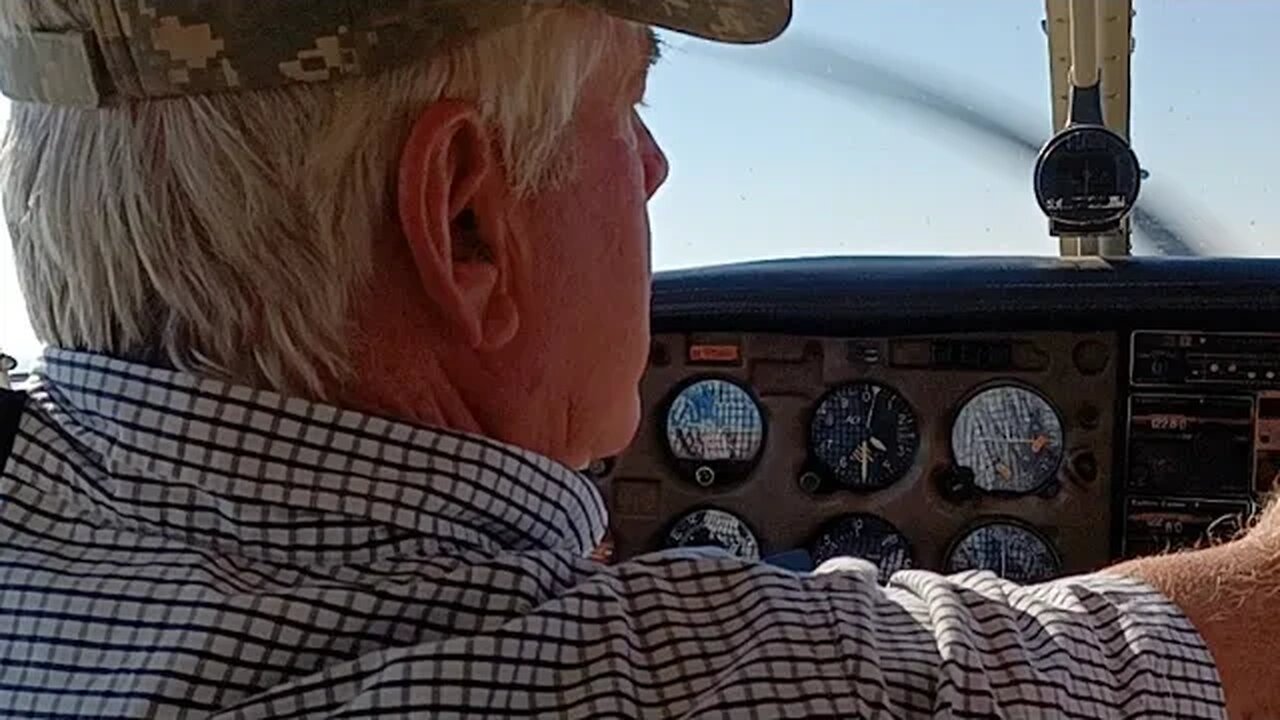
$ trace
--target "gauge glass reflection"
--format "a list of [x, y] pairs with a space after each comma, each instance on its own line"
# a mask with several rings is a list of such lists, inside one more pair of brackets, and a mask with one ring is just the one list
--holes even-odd
[[877, 565], [880, 582], [886, 583], [895, 572], [913, 567], [913, 554], [911, 546], [906, 537], [887, 521], [875, 515], [859, 513], [840, 517], [826, 526], [813, 544], [811, 551], [815, 565], [837, 557], [859, 557]]
[[1016, 494], [1033, 493], [1054, 478], [1063, 460], [1064, 434], [1060, 418], [1050, 402], [1035, 391], [1017, 386], [999, 386], [979, 393], [969, 400], [959, 412], [952, 428], [951, 439], [956, 465], [971, 470], [977, 487], [989, 492]]
[[873, 383], [857, 383], [838, 388], [825, 396], [815, 410], [810, 427], [810, 445], [813, 456], [820, 464], [824, 473], [842, 487], [852, 489], [875, 489], [889, 486], [904, 476], [913, 463], [919, 444], [916, 416], [907, 401], [897, 392], [886, 386]]
[[717, 462], [748, 462], [754, 459], [760, 450], [764, 434], [764, 425], [760, 408], [754, 399], [744, 388], [730, 381], [719, 379], [704, 379], [684, 387], [672, 402], [667, 413], [666, 426], [666, 438], [671, 454], [678, 460], [702, 463]]
[[970, 570], [988, 570], [1003, 578], [1020, 583], [1037, 583], [1054, 577], [1061, 573], [1061, 561], [1056, 551], [1048, 539], [1033, 529], [1014, 522], [998, 521], [984, 524], [970, 531], [954, 544], [946, 560], [946, 573], [955, 573]]
[[720, 548], [739, 558], [754, 562], [760, 559], [759, 542], [755, 535], [743, 520], [730, 512], [714, 508], [704, 508], [689, 512], [673, 522], [664, 539], [664, 548], [713, 547]]

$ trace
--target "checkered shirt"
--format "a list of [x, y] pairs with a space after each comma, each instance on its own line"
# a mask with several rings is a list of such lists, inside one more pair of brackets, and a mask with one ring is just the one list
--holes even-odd
[[91, 354], [52, 350], [31, 386], [12, 456], [0, 475], [0, 716], [7, 718], [339, 718], [420, 716], [675, 717], [1221, 718], [1224, 704], [1216, 669], [1196, 630], [1164, 597], [1132, 579], [1097, 573], [1024, 588], [982, 572], [946, 577], [922, 571], [900, 571], [886, 588], [864, 561], [833, 561], [816, 573], [797, 573], [705, 551], [668, 551], [605, 567], [589, 559], [608, 525], [602, 498], [588, 479], [541, 456], [484, 438], [428, 429]]

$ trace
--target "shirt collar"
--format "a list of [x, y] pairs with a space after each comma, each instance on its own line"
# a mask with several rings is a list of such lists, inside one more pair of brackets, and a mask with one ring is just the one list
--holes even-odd
[[[108, 483], [96, 490], [128, 517], [163, 521], [166, 528], [297, 553], [348, 556], [356, 546], [369, 543], [373, 526], [395, 529], [397, 537], [421, 537], [452, 546], [489, 550], [557, 550], [587, 554], [603, 540], [608, 520], [601, 496], [589, 479], [543, 456], [483, 437], [419, 427], [282, 395], [87, 353], [54, 349], [47, 351], [32, 387], [32, 396], [54, 421], [100, 462]], [[349, 548], [334, 537], [350, 538]]]

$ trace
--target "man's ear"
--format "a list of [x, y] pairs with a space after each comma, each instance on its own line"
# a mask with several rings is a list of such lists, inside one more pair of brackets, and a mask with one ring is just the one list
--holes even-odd
[[510, 271], [506, 223], [501, 220], [509, 200], [504, 176], [485, 127], [473, 104], [455, 101], [443, 101], [430, 104], [419, 116], [401, 156], [398, 181], [398, 208], [403, 235], [409, 244], [424, 293], [436, 304], [441, 314], [473, 349], [488, 350], [502, 347], [514, 337], [519, 327], [519, 311], [510, 292]]

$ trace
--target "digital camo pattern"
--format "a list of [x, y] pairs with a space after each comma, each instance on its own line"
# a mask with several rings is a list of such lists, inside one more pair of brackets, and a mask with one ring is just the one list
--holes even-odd
[[550, 7], [577, 6], [595, 8], [618, 17], [724, 42], [764, 42], [778, 35], [789, 23], [791, 0], [99, 0], [93, 4], [93, 27], [50, 30], [40, 28], [0, 38], [0, 91], [14, 99], [67, 105], [98, 105], [118, 100], [267, 88], [371, 74], [424, 58], [431, 50], [467, 34], [517, 23], [536, 11]]
[[759, 408], [750, 394], [734, 383], [716, 378], [697, 382], [683, 389], [673, 401], [667, 415], [666, 434], [669, 448], [676, 459], [703, 462], [721, 461], [734, 462], [746, 462], [755, 458], [763, 442], [764, 426]]

